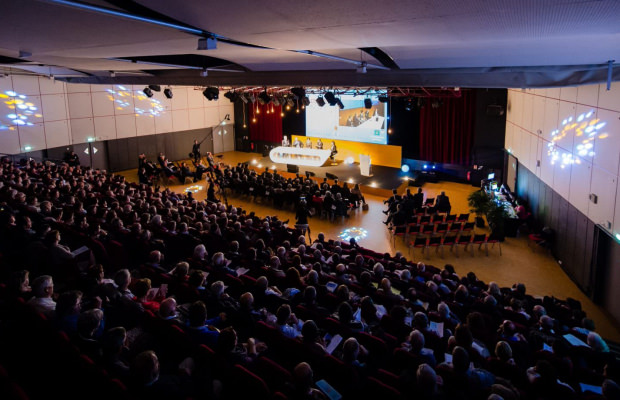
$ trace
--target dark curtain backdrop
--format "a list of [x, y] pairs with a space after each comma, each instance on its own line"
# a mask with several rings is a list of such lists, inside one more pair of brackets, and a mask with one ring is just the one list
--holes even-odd
[[[282, 127], [281, 106], [265, 105], [260, 105], [259, 103], [255, 103], [249, 111], [250, 123], [250, 140], [255, 141], [262, 141], [276, 143], [280, 143], [283, 135]], [[252, 122], [252, 118], [256, 118], [256, 122]], [[257, 107], [260, 112], [257, 114]]]
[[420, 159], [435, 162], [458, 164], [466, 166], [470, 165], [470, 153], [474, 139], [475, 113], [475, 91], [463, 91], [461, 98], [442, 98], [443, 104], [436, 109], [431, 106], [432, 99], [427, 99], [427, 103], [420, 111]]

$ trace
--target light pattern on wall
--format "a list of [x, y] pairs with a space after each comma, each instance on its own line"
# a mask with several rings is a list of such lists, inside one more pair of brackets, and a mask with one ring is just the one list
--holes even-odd
[[42, 115], [36, 105], [28, 100], [27, 96], [7, 89], [4, 93], [0, 93], [0, 99], [3, 103], [5, 108], [0, 115], [0, 130], [15, 130], [17, 126], [32, 126], [39, 121], [36, 119], [42, 119]]
[[[579, 157], [592, 157], [595, 155], [594, 146], [594, 139], [604, 139], [608, 137], [608, 133], [604, 132], [603, 128], [606, 126], [606, 122], [601, 122], [600, 119], [595, 117], [594, 109], [581, 114], [574, 120], [572, 116], [563, 120], [561, 129], [556, 129], [551, 132], [551, 141], [548, 145], [547, 156], [551, 158], [551, 164], [560, 163], [561, 169], [568, 165], [581, 163]], [[571, 133], [574, 133], [574, 145], [573, 152], [565, 152], [558, 148], [559, 142]]]
[[142, 115], [152, 117], [159, 116], [165, 109], [161, 102], [156, 99], [147, 97], [142, 91], [136, 90], [134, 93], [129, 89], [121, 85], [116, 85], [116, 90], [112, 89], [107, 89], [109, 100], [115, 103], [115, 108], [118, 110], [124, 110], [131, 107], [130, 99], [134, 99], [134, 105], [135, 115], [138, 116]]

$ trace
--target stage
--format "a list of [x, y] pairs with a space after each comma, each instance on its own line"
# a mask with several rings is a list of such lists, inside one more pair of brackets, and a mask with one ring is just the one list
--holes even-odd
[[[334, 176], [341, 182], [347, 182], [351, 184], [357, 183], [365, 187], [365, 191], [371, 191], [378, 195], [383, 195], [389, 198], [392, 189], [398, 188], [404, 183], [406, 183], [405, 177], [411, 177], [411, 173], [407, 174], [403, 173], [399, 168], [394, 168], [382, 166], [372, 165], [371, 169], [373, 176], [367, 177], [361, 175], [360, 170], [359, 163], [347, 164], [341, 160], [337, 160], [337, 165], [332, 165], [329, 160], [324, 166], [317, 167], [305, 166], [299, 166], [299, 176], [306, 176], [306, 170], [314, 174], [311, 178], [321, 181], [325, 178], [332, 180]], [[248, 155], [248, 162], [249, 166], [257, 171], [262, 172], [266, 167], [271, 169], [274, 165], [279, 173], [287, 177], [287, 164], [279, 163], [273, 163], [269, 157], [264, 157], [258, 153], [242, 153]], [[332, 175], [329, 178], [327, 174]]]

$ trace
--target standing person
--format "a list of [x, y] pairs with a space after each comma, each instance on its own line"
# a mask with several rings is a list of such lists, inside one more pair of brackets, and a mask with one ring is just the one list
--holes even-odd
[[191, 154], [193, 157], [194, 162], [198, 162], [198, 159], [199, 161], [201, 157], [200, 148], [200, 144], [195, 138], [192, 148], [192, 152]]
[[307, 230], [309, 240], [311, 243], [311, 239], [310, 235], [311, 233], [308, 222], [308, 217], [312, 216], [310, 211], [307, 206], [307, 202], [305, 200], [301, 200], [297, 208], [296, 213], [296, 223], [295, 228], [302, 230], [302, 233], [304, 236]]
[[413, 195], [413, 205], [414, 211], [418, 210], [418, 209], [422, 208], [424, 201], [424, 195], [422, 191], [422, 188], [418, 188], [417, 193]]
[[436, 197], [436, 206], [437, 212], [450, 214], [451, 207], [450, 203], [449, 198], [446, 194], [445, 196], [445, 191], [441, 191], [440, 195]]

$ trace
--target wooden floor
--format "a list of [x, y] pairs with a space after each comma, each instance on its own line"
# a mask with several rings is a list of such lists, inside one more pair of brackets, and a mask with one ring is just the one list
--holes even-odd
[[[459, 257], [446, 249], [445, 258], [431, 250], [430, 257], [421, 257], [418, 248], [412, 255], [402, 238], [396, 238], [395, 245], [386, 227], [382, 222], [387, 218], [381, 211], [385, 209], [383, 203], [384, 197], [365, 193], [366, 200], [369, 205], [369, 211], [354, 210], [348, 219], [331, 222], [314, 216], [309, 222], [313, 240], [320, 231], [328, 238], [336, 239], [345, 229], [353, 227], [364, 228], [367, 232], [367, 236], [359, 241], [360, 245], [381, 252], [388, 252], [392, 254], [399, 250], [407, 257], [440, 267], [448, 263], [453, 264], [458, 274], [463, 275], [472, 270], [484, 282], [496, 281], [500, 286], [510, 286], [515, 283], [520, 282], [526, 284], [527, 292], [535, 296], [552, 295], [561, 299], [571, 297], [580, 301], [588, 316], [594, 320], [598, 331], [603, 337], [616, 342], [620, 342], [620, 330], [613, 320], [605, 314], [603, 310], [586, 297], [563, 271], [551, 255], [541, 248], [530, 248], [526, 237], [508, 238], [502, 245], [502, 253], [500, 257], [497, 245], [493, 248], [489, 248], [489, 256], [475, 248], [473, 257], [469, 252], [465, 254], [459, 250]], [[475, 188], [471, 186], [452, 182], [427, 183], [422, 187], [426, 197], [435, 197], [443, 190], [450, 197], [453, 214], [469, 212], [466, 197]], [[294, 211], [290, 209], [276, 210], [271, 204], [256, 202], [243, 198], [228, 196], [229, 203], [254, 211], [258, 216], [277, 215], [281, 219], [294, 221]], [[256, 157], [255, 153], [229, 152], [223, 154], [221, 161], [234, 165], [240, 162], [246, 162]], [[132, 181], [137, 181], [136, 169], [120, 173]], [[203, 190], [194, 194], [199, 201], [206, 197], [206, 187], [202, 181]], [[182, 192], [191, 184], [170, 187], [173, 191]], [[399, 188], [400, 193], [405, 192], [406, 183]], [[478, 233], [484, 233], [484, 229], [476, 228]]]

